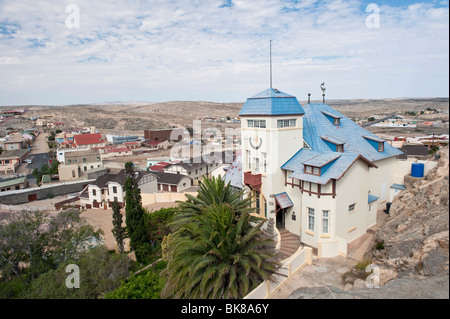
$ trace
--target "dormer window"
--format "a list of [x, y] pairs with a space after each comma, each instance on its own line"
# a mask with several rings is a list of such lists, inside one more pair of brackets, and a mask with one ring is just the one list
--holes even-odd
[[322, 139], [332, 151], [343, 153], [344, 151], [344, 146], [345, 142], [334, 137], [330, 136], [321, 136]]
[[307, 165], [305, 165], [305, 172], [306, 174], [310, 174], [320, 176], [321, 174], [321, 169], [318, 167], [311, 166]]
[[326, 116], [328, 120], [330, 120], [333, 125], [338, 126], [340, 125], [340, 121], [342, 117], [343, 116], [341, 116], [327, 112], [323, 112], [325, 111], [321, 112]]
[[384, 144], [385, 140], [382, 139], [375, 136], [363, 136], [366, 140], [370, 144], [379, 152], [383, 152], [384, 150]]

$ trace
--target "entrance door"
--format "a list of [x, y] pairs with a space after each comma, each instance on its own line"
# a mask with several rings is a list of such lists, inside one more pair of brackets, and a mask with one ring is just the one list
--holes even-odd
[[279, 229], [281, 229], [285, 228], [285, 213], [286, 209], [281, 209], [277, 203], [276, 223], [276, 227]]
[[37, 200], [37, 194], [30, 194], [32, 195], [28, 195], [28, 202], [38, 201]]

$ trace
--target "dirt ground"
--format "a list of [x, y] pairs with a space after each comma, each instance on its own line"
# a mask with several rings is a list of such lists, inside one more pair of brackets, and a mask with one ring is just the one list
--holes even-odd
[[[112, 221], [112, 215], [113, 213], [111, 209], [106, 210], [100, 209], [89, 209], [82, 212], [81, 217], [85, 219], [96, 230], [101, 229], [104, 233], [104, 242], [106, 247], [111, 250], [115, 249], [115, 240], [112, 231], [113, 226]], [[150, 212], [158, 210], [162, 208], [174, 207], [178, 204], [174, 203], [159, 203], [151, 205], [145, 206]], [[125, 226], [125, 213], [123, 209], [122, 212], [124, 221], [123, 226]]]
[[35, 140], [33, 144], [31, 146], [31, 150], [30, 154], [38, 154], [47, 153], [50, 151], [49, 150], [46, 138], [47, 138], [48, 134], [49, 133], [43, 133], [41, 130], [41, 132]]

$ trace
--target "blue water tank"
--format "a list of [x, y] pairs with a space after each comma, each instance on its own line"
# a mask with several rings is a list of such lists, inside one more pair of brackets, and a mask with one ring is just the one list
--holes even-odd
[[422, 163], [413, 163], [411, 169], [411, 176], [414, 177], [420, 178], [424, 177], [424, 164]]

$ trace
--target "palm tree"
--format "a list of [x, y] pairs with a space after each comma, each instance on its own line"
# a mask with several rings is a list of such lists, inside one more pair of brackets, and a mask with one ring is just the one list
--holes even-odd
[[[252, 200], [250, 197], [244, 198], [244, 190], [240, 191], [230, 185], [230, 183], [226, 184], [224, 180], [219, 175], [219, 178], [213, 177], [210, 179], [205, 179], [199, 187], [198, 194], [196, 197], [188, 194], [185, 195], [187, 199], [185, 202], [178, 202], [179, 206], [179, 211], [171, 225], [174, 229], [182, 227], [188, 222], [189, 222], [191, 217], [202, 213], [203, 209], [214, 204], [226, 203], [234, 207], [238, 214], [243, 210], [249, 208]], [[256, 221], [256, 218], [252, 217], [252, 221]]]
[[211, 205], [200, 208], [201, 214], [192, 214], [189, 218], [185, 218], [184, 231], [172, 241], [173, 252], [172, 257], [162, 275], [166, 277], [166, 284], [161, 293], [161, 297], [186, 298], [217, 299], [221, 298], [230, 299], [242, 298], [277, 270], [279, 265], [275, 257], [273, 240], [265, 236], [260, 229], [265, 221], [261, 220], [256, 226], [250, 226], [250, 209], [239, 209], [227, 203], [214, 203]]

